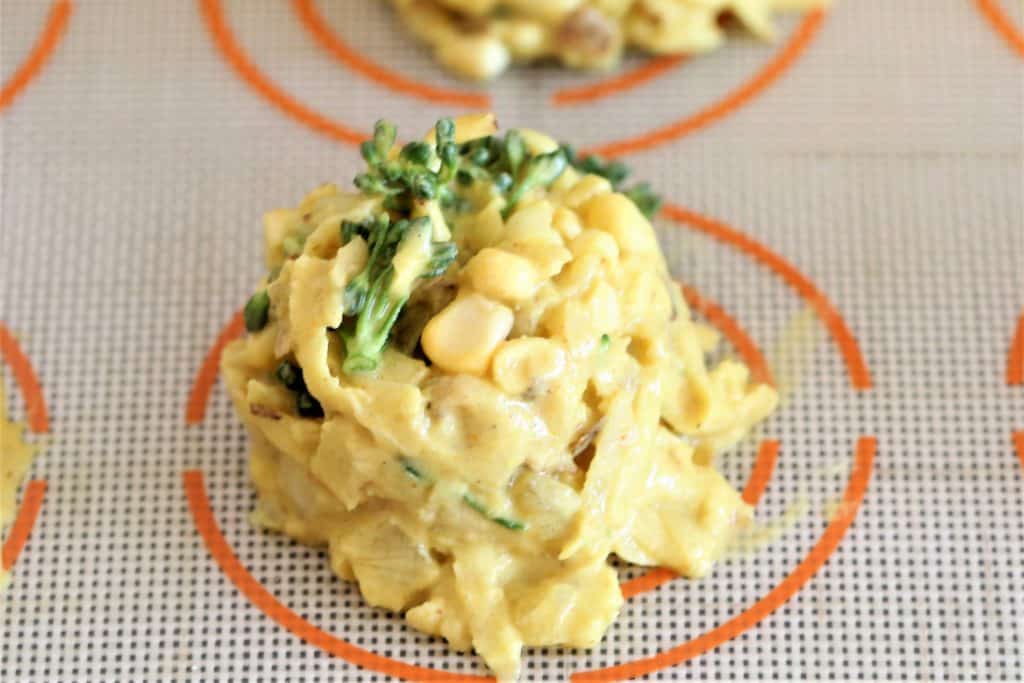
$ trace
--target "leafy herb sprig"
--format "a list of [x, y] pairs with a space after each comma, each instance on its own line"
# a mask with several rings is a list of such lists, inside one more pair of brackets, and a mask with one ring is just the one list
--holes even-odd
[[376, 122], [373, 138], [361, 144], [361, 152], [368, 169], [356, 176], [354, 183], [364, 194], [383, 197], [383, 212], [360, 221], [343, 221], [341, 225], [341, 242], [346, 243], [358, 236], [366, 241], [369, 251], [366, 266], [347, 285], [344, 294], [341, 336], [347, 353], [342, 368], [347, 373], [371, 372], [377, 368], [391, 332], [408, 300], [409, 292], [391, 287], [396, 276], [394, 260], [402, 250], [428, 249], [427, 257], [414, 261], [418, 272], [401, 274], [409, 282], [439, 276], [447, 270], [457, 255], [457, 246], [450, 240], [437, 240], [432, 220], [429, 216], [412, 217], [413, 206], [419, 202], [438, 201], [443, 208], [455, 206], [456, 197], [451, 187], [460, 161], [455, 138], [455, 127], [452, 119], [441, 119], [435, 126], [435, 143], [409, 142], [395, 155], [391, 155], [397, 135], [396, 126], [384, 120]]
[[456, 258], [457, 248], [451, 240], [435, 240], [430, 217], [412, 218], [414, 206], [435, 200], [446, 213], [463, 211], [468, 203], [459, 192], [477, 181], [486, 181], [505, 198], [504, 212], [507, 216], [530, 190], [552, 184], [569, 165], [561, 148], [546, 154], [531, 154], [520, 132], [511, 130], [505, 137], [489, 136], [458, 145], [455, 140], [455, 125], [451, 119], [441, 119], [435, 126], [433, 143], [416, 141], [405, 144], [397, 154], [392, 153], [398, 135], [395, 125], [383, 120], [376, 122], [373, 138], [360, 145], [368, 169], [355, 177], [354, 183], [364, 194], [383, 197], [384, 212], [359, 222], [344, 221], [340, 229], [344, 243], [360, 235], [367, 243], [370, 253], [365, 267], [346, 287], [343, 306], [347, 324], [343, 321], [341, 336], [347, 350], [343, 368], [346, 373], [371, 372], [378, 366], [381, 354], [408, 299], [409, 292], [397, 291], [391, 285], [396, 275], [393, 261], [403, 248], [415, 249], [424, 242], [425, 231], [430, 231], [429, 252], [417, 262], [421, 270], [405, 281], [440, 276]]
[[[382, 212], [361, 221], [343, 221], [340, 230], [343, 244], [359, 236], [367, 243], [369, 254], [365, 268], [346, 286], [343, 303], [343, 321], [339, 331], [347, 353], [342, 368], [347, 374], [375, 371], [389, 337], [408, 300], [409, 292], [392, 286], [396, 276], [395, 257], [404, 249], [428, 249], [423, 257], [404, 262], [418, 271], [401, 273], [403, 283], [441, 276], [457, 257], [456, 243], [435, 233], [431, 217], [413, 217], [414, 208], [436, 200], [445, 219], [468, 209], [467, 189], [479, 182], [486, 182], [491, 192], [504, 198], [503, 216], [511, 214], [523, 197], [536, 188], [550, 186], [570, 167], [607, 178], [614, 189], [627, 195], [647, 217], [652, 217], [662, 202], [646, 182], [623, 189], [631, 170], [624, 164], [594, 156], [580, 157], [569, 144], [546, 153], [532, 154], [522, 134], [514, 129], [503, 136], [493, 135], [457, 144], [454, 123], [449, 117], [436, 122], [433, 142], [413, 141], [394, 152], [398, 132], [394, 124], [382, 119], [375, 124], [373, 136], [359, 148], [368, 168], [353, 179], [356, 187], [366, 195], [382, 197]], [[252, 296], [245, 309], [246, 328], [253, 333], [265, 327], [269, 318], [269, 298], [265, 289]], [[287, 251], [291, 256], [302, 249], [298, 238], [290, 240]]]
[[503, 137], [490, 136], [471, 141], [461, 146], [460, 153], [465, 162], [456, 177], [460, 185], [467, 186], [481, 180], [490, 182], [497, 191], [503, 194], [506, 200], [503, 215], [507, 217], [526, 193], [538, 187], [548, 187], [568, 168], [568, 160], [562, 149], [535, 155], [530, 153], [524, 139], [519, 131], [512, 130]]

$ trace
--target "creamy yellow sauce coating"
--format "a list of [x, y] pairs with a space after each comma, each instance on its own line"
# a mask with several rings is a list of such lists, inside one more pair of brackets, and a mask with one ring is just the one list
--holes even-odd
[[[5, 389], [2, 378], [0, 378], [0, 538], [5, 538], [6, 530], [13, 520], [16, 512], [17, 492], [29, 469], [37, 450], [35, 446], [24, 440], [25, 424], [13, 422], [8, 419]], [[9, 572], [0, 567], [0, 592], [6, 587], [10, 580]]]
[[433, 49], [437, 60], [452, 72], [468, 79], [485, 80], [497, 76], [513, 62], [529, 62], [547, 58], [576, 69], [607, 69], [618, 64], [625, 49], [632, 47], [653, 54], [690, 54], [710, 51], [722, 45], [726, 35], [719, 20], [725, 13], [734, 17], [752, 34], [765, 41], [774, 38], [773, 16], [780, 11], [808, 10], [826, 4], [828, 0], [390, 0], [411, 32]]
[[[704, 348], [715, 335], [699, 331], [669, 274], [652, 226], [631, 202], [600, 177], [581, 175], [570, 167], [549, 188], [532, 190], [505, 219], [502, 198], [476, 187], [471, 209], [447, 223], [431, 201], [416, 210], [434, 217], [434, 239], [451, 234], [459, 245], [458, 261], [440, 278], [409, 283], [399, 264], [421, 260], [416, 246], [396, 260], [395, 282], [413, 291], [404, 315], [425, 317], [420, 354], [407, 355], [389, 347], [376, 373], [349, 375], [342, 371], [344, 348], [333, 331], [342, 321], [344, 288], [367, 260], [367, 247], [359, 236], [342, 245], [338, 225], [379, 211], [380, 199], [321, 186], [294, 208], [268, 213], [265, 225], [267, 267], [279, 271], [266, 287], [271, 299], [268, 326], [227, 347], [221, 368], [232, 399], [251, 436], [251, 473], [260, 497], [253, 521], [304, 543], [328, 547], [332, 571], [357, 583], [367, 602], [403, 613], [413, 628], [443, 637], [457, 650], [475, 649], [502, 681], [518, 677], [523, 646], [596, 646], [624, 602], [609, 554], [639, 565], [668, 567], [691, 579], [706, 575], [753, 512], [710, 463], [713, 454], [737, 441], [776, 407], [776, 394], [770, 387], [751, 385], [747, 368], [732, 360], [707, 368]], [[283, 358], [302, 367], [305, 384], [324, 410], [323, 419], [300, 418], [292, 395], [273, 375]], [[458, 120], [460, 140], [493, 133], [493, 116]], [[296, 234], [307, 235], [301, 254], [288, 259], [281, 243]], [[534, 153], [556, 146], [540, 134], [523, 132]]]

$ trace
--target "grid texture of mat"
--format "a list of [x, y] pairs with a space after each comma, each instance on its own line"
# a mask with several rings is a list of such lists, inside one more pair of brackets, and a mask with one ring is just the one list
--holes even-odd
[[[490, 89], [475, 89], [448, 78], [402, 33], [384, 3], [368, 0], [150, 0], [2, 0], [0, 18], [0, 319], [35, 368], [51, 418], [51, 435], [30, 476], [48, 482], [44, 504], [0, 603], [0, 678], [4, 681], [290, 681], [391, 680], [394, 663], [360, 667], [340, 655], [340, 640], [394, 661], [453, 672], [485, 674], [479, 661], [409, 630], [399, 618], [366, 606], [355, 589], [331, 576], [322, 553], [251, 529], [245, 438], [218, 382], [200, 424], [186, 425], [186, 403], [202, 361], [261, 273], [261, 213], [293, 203], [324, 180], [348, 183], [360, 161], [350, 138], [385, 114], [410, 136], [463, 106], [404, 91], [392, 77], [371, 79], [328, 47], [323, 29], [354, 53], [416, 84], [488, 97], [504, 125], [545, 129], [583, 146], [615, 148], [677, 208], [657, 221], [674, 274], [727, 311], [764, 352], [774, 372], [795, 386], [777, 415], [720, 462], [731, 482], [743, 488], [762, 439], [779, 441], [778, 459], [757, 511], [766, 522], [805, 501], [809, 511], [777, 541], [754, 555], [732, 558], [701, 582], [674, 581], [630, 599], [602, 644], [591, 652], [529, 651], [523, 677], [547, 681], [639, 661], [606, 677], [641, 673], [653, 679], [1021, 679], [1024, 674], [1024, 440], [1024, 386], [1014, 386], [1014, 339], [1024, 304], [1024, 4], [1017, 0], [840, 0], [824, 19], [786, 18], [775, 46], [738, 38], [725, 49], [599, 99], [557, 107], [555, 94], [602, 80], [545, 69], [515, 69]], [[227, 577], [199, 532], [211, 517], [251, 581], [241, 578], [254, 602]], [[26, 401], [4, 369], [13, 414], [23, 415]]]

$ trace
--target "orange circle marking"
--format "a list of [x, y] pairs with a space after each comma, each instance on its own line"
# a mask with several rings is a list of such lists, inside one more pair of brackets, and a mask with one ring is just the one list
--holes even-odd
[[18, 384], [25, 403], [28, 425], [33, 433], [45, 433], [49, 431], [49, 418], [46, 403], [36, 374], [30, 362], [20, 348], [15, 338], [4, 325], [0, 322], [0, 354], [11, 370]]
[[722, 222], [701, 215], [679, 206], [667, 205], [662, 212], [665, 217], [703, 233], [738, 249], [774, 272], [803, 298], [814, 310], [834, 340], [845, 362], [851, 384], [856, 390], [869, 390], [872, 386], [871, 374], [855, 337], [836, 308], [816, 286], [792, 264], [762, 244]]
[[[825, 13], [819, 9], [808, 13], [791, 38], [770, 61], [749, 80], [720, 100], [696, 113], [644, 134], [601, 144], [586, 151], [612, 157], [656, 147], [690, 134], [722, 119], [745, 105], [772, 84], [797, 61], [820, 29]], [[221, 0], [198, 0], [201, 12], [219, 51], [240, 77], [271, 104], [295, 120], [321, 133], [347, 144], [358, 145], [369, 136], [344, 123], [326, 116], [301, 103], [278, 86], [254, 64], [234, 36], [225, 18]], [[389, 71], [386, 75], [374, 70], [382, 68], [355, 53], [341, 42], [320, 22], [319, 26], [327, 31], [322, 35], [313, 29], [304, 16], [307, 25], [323, 43], [329, 36], [333, 47], [329, 47], [336, 56], [355, 57], [363, 74], [375, 73], [374, 80], [383, 76], [390, 88], [407, 90], [412, 86], [423, 94], [424, 87]], [[631, 87], [664, 72], [665, 65], [650, 64], [612, 82], [590, 86], [590, 93], [570, 95], [570, 99], [592, 98]], [[316, 13], [309, 0], [293, 0], [301, 13], [304, 3], [309, 11]]]
[[684, 55], [675, 55], [649, 59], [643, 64], [624, 73], [583, 86], [560, 89], [553, 94], [551, 101], [554, 106], [561, 107], [593, 102], [632, 89], [658, 77], [682, 64], [688, 57]]
[[241, 337], [245, 329], [243, 311], [239, 310], [224, 328], [213, 345], [208, 352], [193, 382], [186, 407], [186, 423], [190, 425], [199, 423], [204, 419], [207, 406], [212, 389], [217, 380], [221, 356], [226, 345], [235, 339]]
[[694, 114], [647, 133], [597, 146], [586, 151], [610, 158], [653, 148], [690, 134], [719, 121], [747, 104], [772, 84], [791, 67], [804, 52], [819, 30], [826, 14], [820, 9], [808, 13], [791, 38], [770, 61], [749, 80], [720, 100]]
[[0, 110], [6, 108], [35, 77], [39, 74], [49, 58], [55, 50], [62, 37], [73, 9], [73, 3], [69, 0], [60, 0], [52, 6], [45, 26], [30, 54], [9, 80], [0, 89]]
[[707, 318], [710, 323], [725, 335], [728, 340], [737, 350], [744, 362], [751, 371], [751, 377], [753, 382], [774, 385], [774, 379], [766, 361], [759, 348], [733, 318], [714, 302], [702, 296], [692, 287], [683, 285], [682, 290], [684, 297], [691, 308]]
[[225, 20], [220, 0], [198, 0], [202, 14], [216, 45], [222, 54], [238, 75], [269, 102], [289, 116], [317, 131], [340, 141], [355, 145], [367, 139], [368, 135], [326, 117], [303, 105], [286, 93], [258, 69], [235, 39]]
[[1012, 437], [1018, 457], [1020, 461], [1022, 468], [1024, 468], [1024, 431], [1014, 432]]
[[380, 656], [351, 644], [318, 628], [279, 602], [256, 578], [252, 576], [231, 550], [213, 515], [206, 492], [202, 473], [197, 470], [183, 472], [183, 484], [194, 522], [207, 548], [222, 570], [237, 588], [258, 608], [274, 621], [304, 641], [328, 653], [342, 658], [356, 665], [405, 680], [422, 681], [489, 681], [494, 679], [478, 676], [458, 675], [438, 670], [409, 665], [387, 657]]
[[[45, 433], [49, 431], [49, 419], [45, 400], [36, 375], [28, 359], [21, 350], [14, 337], [4, 325], [0, 322], [0, 355], [12, 371], [25, 403], [29, 429], [35, 433]], [[27, 484], [19, 510], [0, 554], [0, 563], [5, 571], [12, 568], [30, 536], [45, 496], [46, 482], [42, 480], [32, 480]]]
[[1024, 57], [1024, 35], [998, 4], [998, 0], [975, 0], [975, 4], [978, 9], [991, 25], [1021, 57]]
[[1024, 385], [1024, 313], [1022, 313], [1018, 321], [1015, 333], [1008, 352], [1006, 379], [1008, 385]]
[[31, 480], [26, 487], [22, 501], [8, 537], [3, 546], [0, 561], [4, 570], [9, 570], [14, 566], [19, 555], [28, 541], [44, 500], [47, 484], [42, 480]]
[[648, 658], [611, 667], [588, 671], [572, 675], [572, 681], [604, 681], [633, 678], [675, 665], [700, 655], [745, 632], [783, 605], [821, 568], [836, 549], [853, 520], [867, 489], [876, 450], [875, 437], [861, 436], [857, 443], [855, 463], [844, 496], [844, 503], [813, 548], [793, 571], [767, 594], [742, 613], [712, 630], [692, 640]]
[[486, 95], [470, 92], [429, 86], [408, 78], [362, 55], [351, 47], [336, 34], [316, 7], [314, 0], [292, 0], [292, 6], [305, 27], [323, 48], [350, 69], [366, 77], [370, 80], [393, 91], [440, 104], [450, 104], [464, 107], [487, 108], [491, 107], [491, 99]]

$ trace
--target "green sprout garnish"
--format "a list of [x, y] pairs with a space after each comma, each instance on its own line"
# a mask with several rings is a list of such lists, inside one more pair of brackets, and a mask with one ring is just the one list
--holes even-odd
[[555, 181], [567, 167], [567, 160], [563, 151], [559, 149], [549, 153], [533, 156], [521, 166], [519, 172], [515, 174], [514, 179], [507, 193], [507, 203], [502, 215], [509, 215], [523, 195], [537, 187], [546, 187]]
[[382, 213], [377, 216], [366, 219], [360, 223], [342, 221], [342, 238], [346, 242], [356, 235], [363, 237], [368, 244], [369, 252], [367, 263], [363, 270], [347, 284], [344, 294], [344, 313], [348, 315], [356, 315], [363, 310], [371, 284], [390, 263], [394, 255], [400, 233], [403, 227], [401, 222], [392, 224], [388, 213]]
[[639, 210], [649, 219], [657, 213], [661, 206], [662, 200], [652, 189], [648, 183], [642, 183], [623, 189], [623, 185], [631, 173], [631, 168], [619, 161], [607, 161], [598, 155], [588, 155], [580, 158], [571, 145], [563, 145], [562, 149], [569, 163], [580, 172], [601, 176], [608, 180], [615, 191], [621, 192], [633, 201]]
[[607, 334], [602, 334], [599, 340], [600, 347], [602, 351], [606, 351], [610, 348], [611, 344], [611, 337]]
[[[563, 150], [531, 156], [522, 134], [513, 130], [503, 138], [489, 136], [460, 145], [455, 142], [455, 122], [446, 118], [436, 122], [433, 143], [416, 141], [405, 144], [395, 155], [392, 151], [397, 135], [394, 124], [378, 120], [372, 138], [360, 146], [368, 170], [356, 176], [354, 183], [364, 194], [382, 197], [383, 212], [361, 221], [342, 221], [341, 234], [344, 243], [358, 236], [366, 241], [369, 251], [366, 267], [349, 282], [344, 292], [341, 334], [346, 353], [342, 366], [345, 373], [362, 373], [376, 371], [386, 344], [407, 302], [413, 281], [441, 276], [456, 258], [457, 248], [453, 241], [434, 239], [432, 220], [428, 217], [412, 217], [413, 208], [423, 201], [437, 201], [445, 215], [469, 209], [470, 201], [459, 193], [461, 189], [486, 180], [504, 197], [506, 217], [529, 191], [552, 184], [569, 165]], [[399, 272], [394, 260], [403, 249], [423, 257], [405, 260], [402, 265], [416, 272]]]
[[355, 318], [354, 326], [340, 332], [347, 353], [342, 368], [347, 373], [373, 372], [378, 366], [381, 355], [393, 328], [409, 297], [409, 291], [397, 291], [392, 285], [396, 275], [394, 259], [404, 247], [414, 251], [424, 244], [429, 251], [426, 258], [415, 264], [417, 270], [408, 281], [439, 276], [445, 272], [457, 256], [457, 246], [452, 242], [430, 242], [433, 229], [431, 218], [402, 219], [392, 224], [385, 213], [373, 219], [370, 236], [371, 250], [367, 265], [347, 286], [344, 295], [344, 314]]
[[263, 329], [267, 324], [269, 317], [270, 298], [266, 290], [261, 290], [252, 296], [244, 307], [243, 315], [246, 329], [250, 332], [257, 332]]
[[[579, 157], [569, 145], [544, 153], [532, 153], [523, 134], [513, 129], [503, 136], [492, 135], [457, 144], [453, 119], [445, 118], [436, 122], [433, 141], [413, 141], [396, 150], [397, 128], [383, 119], [375, 124], [372, 138], [359, 147], [367, 168], [353, 180], [363, 194], [380, 198], [380, 212], [359, 221], [344, 220], [340, 227], [343, 245], [358, 237], [366, 242], [368, 253], [366, 266], [348, 283], [343, 294], [341, 323], [335, 328], [345, 345], [344, 373], [375, 372], [382, 356], [417, 281], [442, 276], [458, 256], [455, 241], [437, 234], [431, 217], [440, 215], [450, 226], [461, 213], [480, 208], [480, 204], [496, 196], [504, 200], [503, 215], [506, 219], [533, 190], [550, 187], [569, 166], [607, 178], [614, 188], [625, 193], [648, 218], [658, 211], [660, 200], [645, 183], [621, 189], [631, 170], [624, 164], [594, 156]], [[245, 308], [246, 329], [255, 332], [266, 326], [269, 315], [269, 296], [263, 290], [252, 297]], [[287, 256], [297, 256], [304, 250], [305, 234], [287, 236], [281, 246]], [[303, 410], [315, 414], [315, 398], [303, 398]], [[403, 350], [414, 349], [417, 341], [405, 339]], [[477, 183], [483, 183], [484, 193], [472, 191]]]

